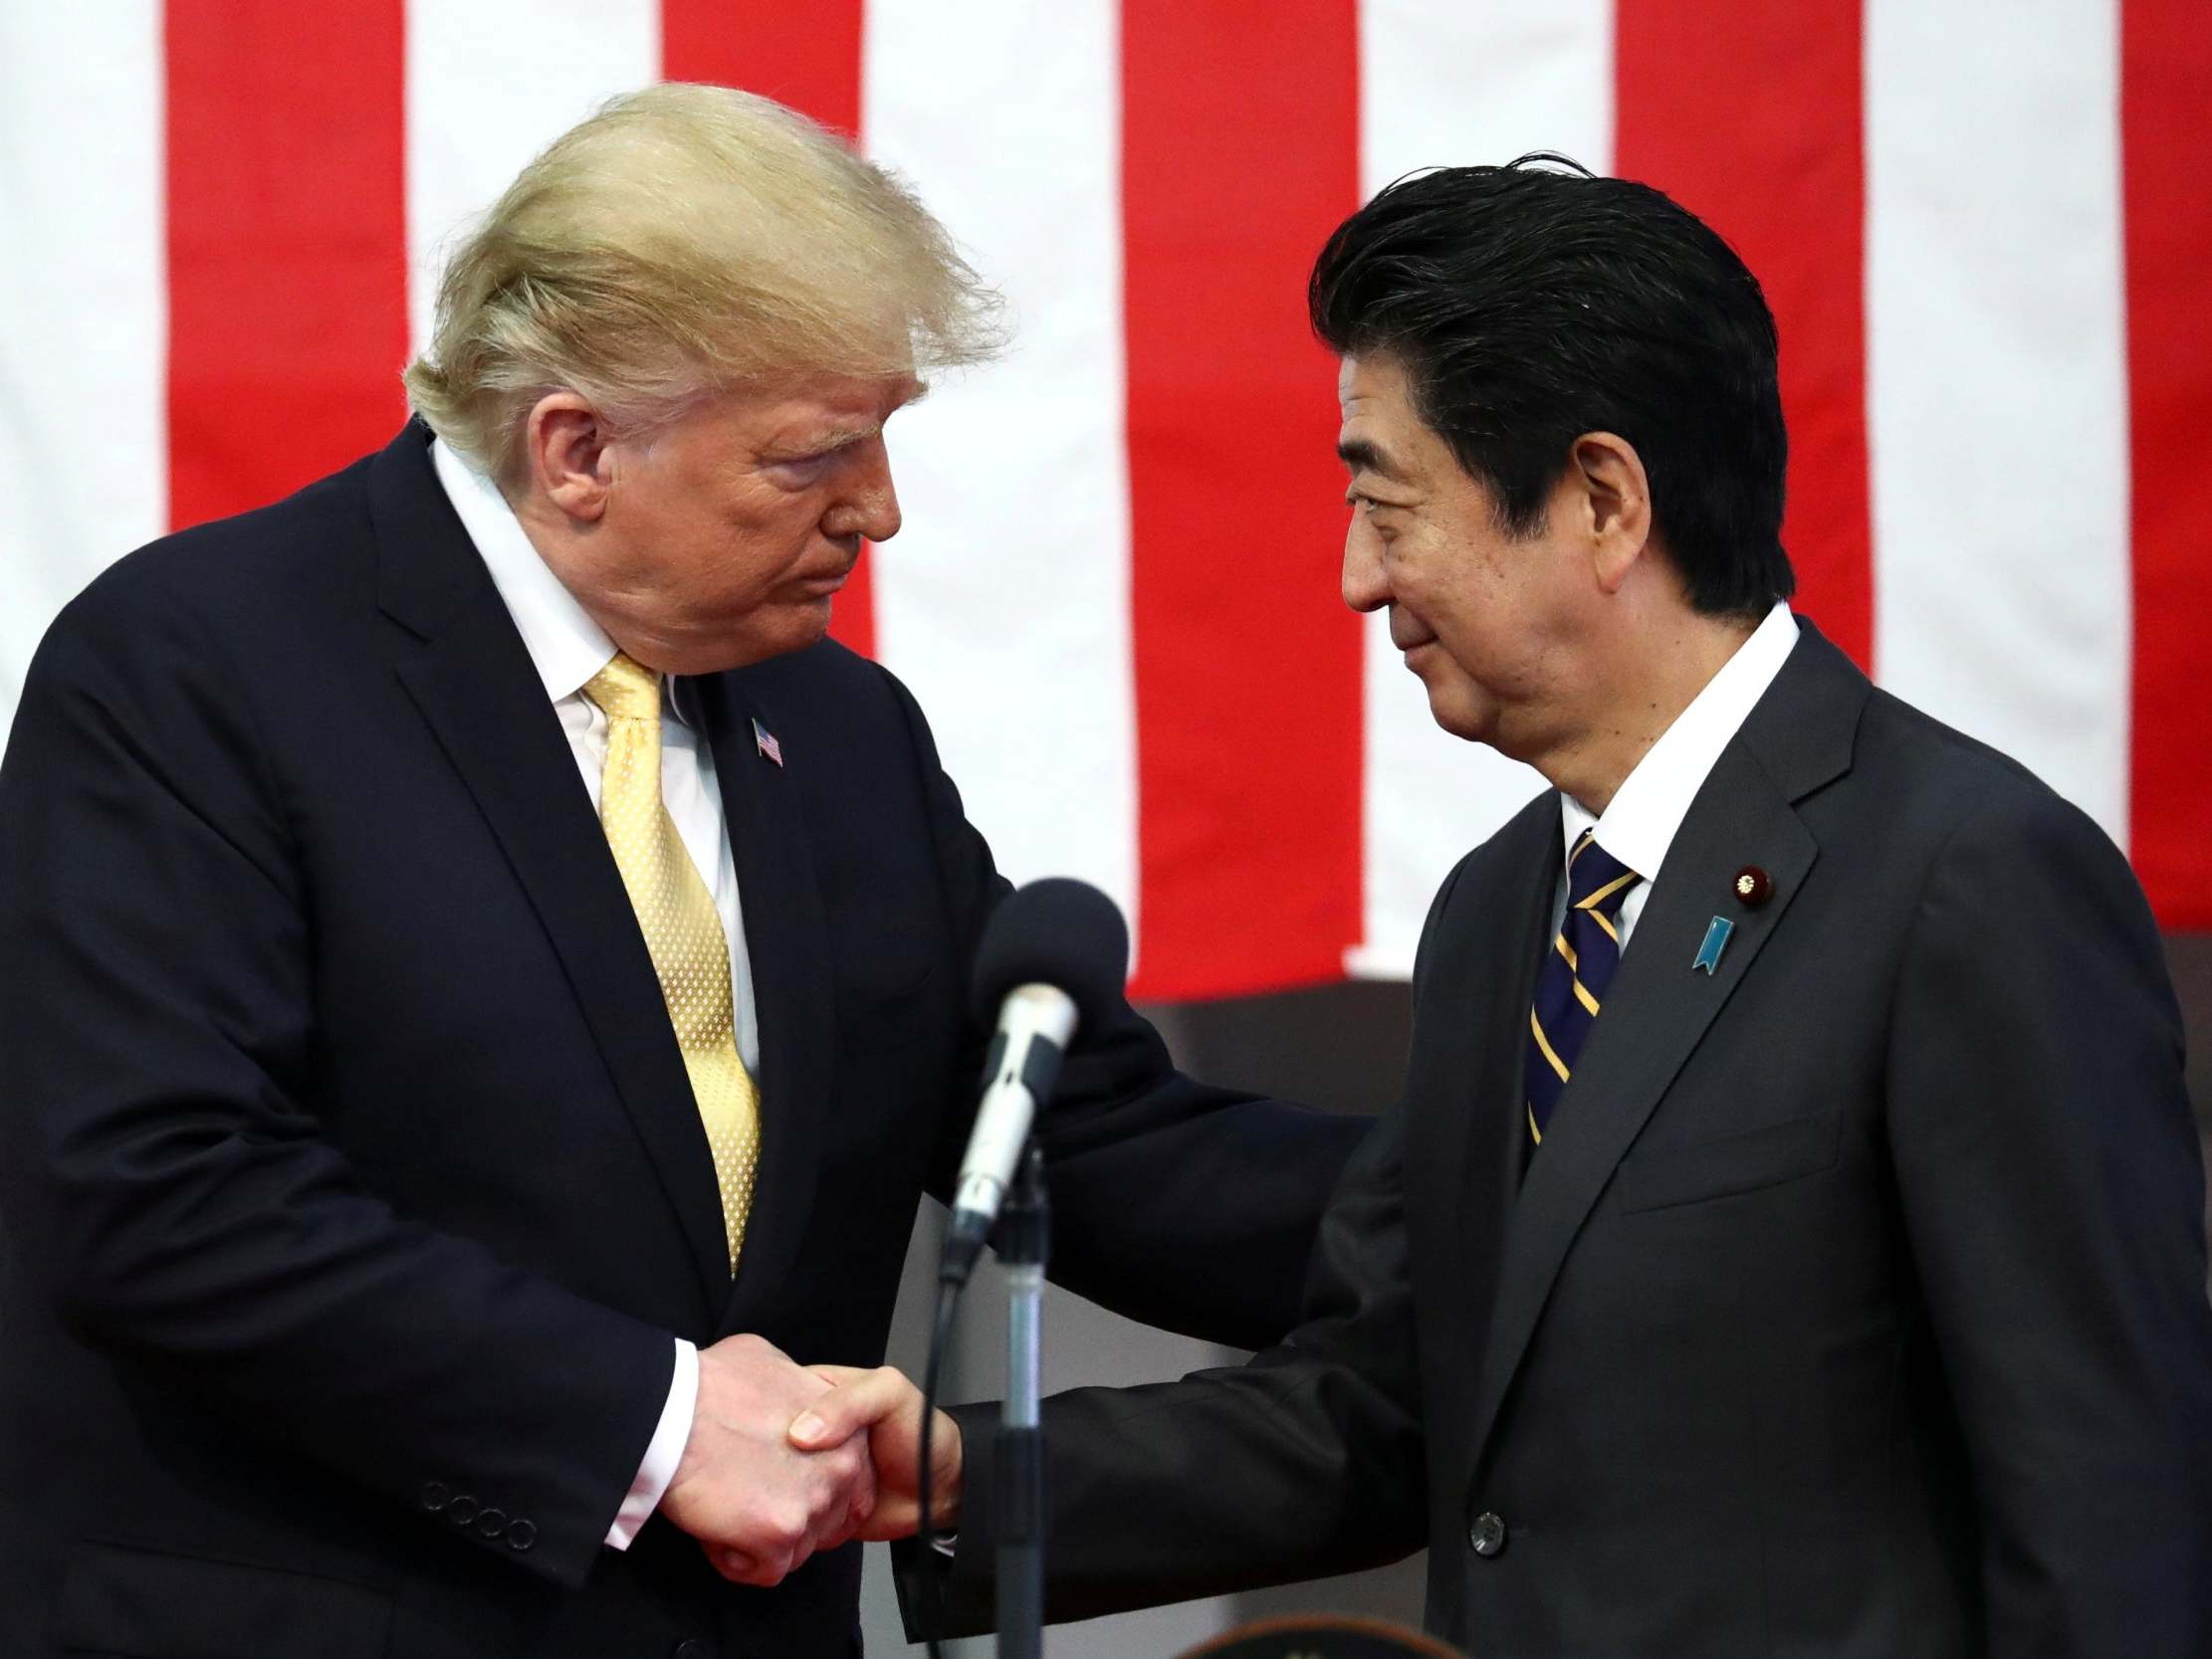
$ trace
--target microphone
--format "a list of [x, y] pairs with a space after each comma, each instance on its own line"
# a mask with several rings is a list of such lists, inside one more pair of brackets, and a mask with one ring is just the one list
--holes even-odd
[[1051, 878], [1029, 884], [1005, 899], [987, 924], [978, 949], [972, 985], [977, 1016], [997, 1019], [986, 1064], [984, 1089], [957, 1186], [941, 1277], [965, 1284], [1011, 1183], [1037, 1109], [1050, 1099], [1066, 1047], [1077, 1029], [1106, 1019], [1123, 995], [1129, 952], [1128, 930], [1115, 904], [1096, 888], [1072, 879]]

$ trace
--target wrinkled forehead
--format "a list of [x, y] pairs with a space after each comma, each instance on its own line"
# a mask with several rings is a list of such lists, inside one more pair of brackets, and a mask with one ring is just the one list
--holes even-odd
[[1355, 396], [1355, 387], [1361, 359], [1349, 354], [1339, 360], [1337, 382], [1339, 407], [1348, 415]]
[[926, 384], [912, 371], [875, 375], [860, 375], [821, 371], [796, 374], [734, 389], [728, 395], [729, 407], [781, 421], [806, 421], [858, 428], [878, 429], [894, 413], [926, 393]]
[[911, 369], [897, 372], [871, 375], [829, 374], [813, 376], [798, 383], [794, 390], [802, 401], [842, 418], [882, 421], [901, 408], [919, 399], [927, 390], [925, 382]]
[[1337, 386], [1340, 411], [1344, 421], [1391, 427], [1414, 417], [1408, 378], [1402, 363], [1396, 356], [1386, 353], [1347, 354], [1339, 360]]
[[1354, 474], [1369, 473], [1404, 483], [1413, 471], [1422, 447], [1418, 421], [1407, 400], [1403, 373], [1392, 360], [1347, 355], [1340, 363], [1338, 385], [1341, 420], [1337, 448], [1345, 467]]

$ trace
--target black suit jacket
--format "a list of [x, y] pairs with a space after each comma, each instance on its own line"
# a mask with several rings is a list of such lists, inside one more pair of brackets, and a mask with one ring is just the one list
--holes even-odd
[[[691, 1542], [655, 1520], [626, 1555], [601, 1546], [666, 1398], [673, 1341], [754, 1331], [802, 1360], [879, 1363], [918, 1194], [947, 1191], [966, 1136], [985, 1034], [964, 1013], [970, 954], [1004, 885], [940, 766], [920, 711], [891, 675], [831, 644], [691, 685], [713, 750], [738, 867], [762, 1032], [763, 1160], [741, 1273], [729, 1281], [714, 1170], [644, 944], [565, 740], [505, 607], [435, 481], [420, 427], [378, 454], [275, 507], [161, 541], [104, 574], [54, 625], [28, 678], [0, 782], [0, 1651], [425, 1659], [447, 1655], [772, 1654], [783, 1659], [854, 1652], [858, 1549], [817, 1558], [774, 1592], [724, 1586]], [[1041, 1133], [1054, 1166], [1059, 1279], [1138, 1318], [1248, 1346], [1288, 1328], [1315, 1219], [1363, 1124], [1206, 1091], [1174, 1074], [1155, 1032], [1126, 1007], [1080, 1045]], [[782, 765], [757, 752], [755, 719], [780, 739]]]
[[[2109, 840], [2020, 767], [1879, 692], [1810, 629], [1697, 797], [1669, 852], [1542, 1147], [1522, 1180], [1521, 1047], [1562, 856], [1558, 796], [1544, 795], [1460, 864], [1435, 900], [1417, 969], [1416, 1031], [1403, 1102], [1359, 1157], [1324, 1222], [1305, 1327], [1247, 1368], [1143, 1390], [1062, 1395], [1045, 1409], [1055, 1617], [1332, 1571], [1430, 1547], [1429, 1626], [1482, 1659], [1498, 1656], [2201, 1656], [2212, 1652], [2212, 1312], [2206, 1300], [2202, 1177], [2161, 945], [2137, 887]], [[959, 1622], [979, 1620], [995, 1532], [992, 1425], [967, 1412], [967, 1506], [955, 1573], [934, 1584]], [[1715, 973], [1691, 969], [1713, 916], [1736, 924]], [[1747, 909], [1731, 892], [1745, 864], [1771, 874], [1772, 901]]]

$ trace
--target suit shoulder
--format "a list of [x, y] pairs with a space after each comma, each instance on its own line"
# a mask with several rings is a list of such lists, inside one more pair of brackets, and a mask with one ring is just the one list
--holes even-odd
[[217, 629], [237, 618], [258, 626], [287, 595], [330, 588], [365, 565], [372, 548], [366, 482], [366, 459], [268, 506], [172, 532], [123, 555], [93, 579], [60, 613], [48, 632], [41, 656], [83, 648], [106, 650], [185, 625]]
[[2100, 895], [2103, 904], [2150, 927], [2148, 907], [2123, 852], [2101, 824], [2017, 759], [1879, 690], [1871, 699], [1853, 767], [1889, 857], [1921, 872], [1924, 884], [1963, 879], [1999, 890], [2047, 894], [2060, 887]]
[[1854, 765], [1879, 777], [1894, 811], [1908, 811], [1922, 800], [1935, 808], [1932, 816], [1948, 836], [1970, 821], [2096, 827], [2093, 820], [2017, 758], [1946, 724], [1889, 693], [1877, 689], [1870, 698]]

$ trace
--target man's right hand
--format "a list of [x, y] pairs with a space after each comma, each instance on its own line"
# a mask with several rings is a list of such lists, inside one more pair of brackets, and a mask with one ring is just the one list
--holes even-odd
[[788, 1424], [831, 1385], [759, 1337], [741, 1334], [699, 1350], [699, 1387], [691, 1430], [677, 1470], [661, 1500], [660, 1513], [701, 1542], [717, 1570], [732, 1581], [763, 1587], [774, 1585], [820, 1548], [836, 1545], [860, 1531], [875, 1508], [875, 1478], [865, 1434], [822, 1451], [800, 1451], [787, 1438]]
[[[894, 1367], [866, 1370], [818, 1364], [816, 1374], [837, 1386], [826, 1398], [816, 1398], [789, 1429], [793, 1445], [817, 1452], [853, 1445], [867, 1445], [875, 1465], [878, 1499], [873, 1515], [856, 1519], [852, 1536], [871, 1542], [903, 1540], [921, 1531], [918, 1471], [924, 1398], [917, 1387]], [[935, 1414], [932, 1435], [932, 1504], [934, 1528], [947, 1531], [958, 1526], [964, 1479], [964, 1446], [957, 1422], [941, 1410]]]

